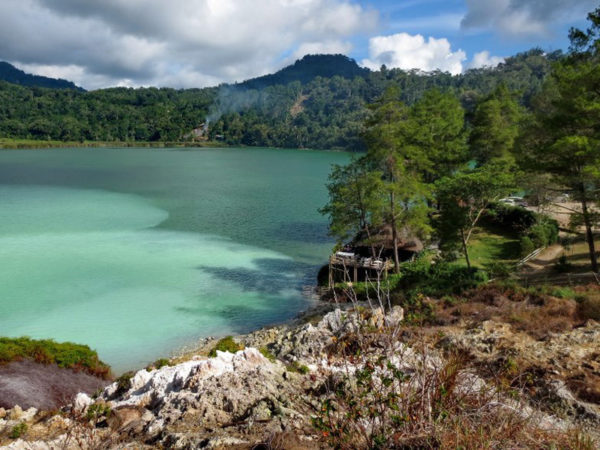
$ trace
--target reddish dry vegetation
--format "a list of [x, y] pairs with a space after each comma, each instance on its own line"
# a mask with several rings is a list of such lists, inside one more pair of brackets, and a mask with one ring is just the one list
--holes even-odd
[[573, 290], [574, 298], [559, 298], [546, 292], [542, 289], [529, 289], [492, 284], [488, 284], [467, 292], [458, 299], [449, 299], [434, 303], [436, 325], [453, 325], [462, 322], [466, 324], [480, 323], [487, 320], [491, 320], [510, 324], [515, 331], [523, 332], [538, 340], [547, 339], [551, 334], [566, 332], [581, 326], [589, 319], [598, 320], [596, 313], [600, 311], [600, 286], [596, 285], [578, 287]]
[[51, 410], [59, 408], [71, 402], [74, 396], [79, 392], [93, 393], [99, 389], [105, 387], [108, 382], [83, 372], [60, 368], [55, 365], [40, 364], [30, 360], [22, 360], [0, 366], [0, 407], [9, 408], [18, 405], [25, 409], [33, 406], [38, 409]]

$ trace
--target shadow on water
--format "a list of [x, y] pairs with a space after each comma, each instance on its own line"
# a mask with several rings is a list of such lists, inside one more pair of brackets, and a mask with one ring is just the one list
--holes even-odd
[[[201, 266], [197, 268], [221, 281], [233, 284], [245, 292], [253, 292], [259, 294], [261, 301], [242, 304], [236, 304], [212, 305], [208, 308], [201, 304], [195, 307], [180, 307], [176, 309], [188, 316], [206, 317], [211, 315], [227, 321], [227, 329], [236, 334], [246, 333], [260, 326], [281, 322], [294, 317], [301, 308], [301, 304], [305, 301], [301, 295], [302, 286], [316, 283], [317, 266], [291, 260], [272, 258], [260, 258], [253, 260], [254, 268], [219, 267]], [[297, 295], [292, 294], [296, 291]]]
[[233, 283], [246, 292], [254, 292], [265, 295], [274, 296], [290, 290], [300, 290], [304, 284], [316, 285], [317, 266], [293, 260], [272, 258], [260, 258], [253, 260], [255, 268], [222, 267], [199, 266], [198, 269], [222, 281]]

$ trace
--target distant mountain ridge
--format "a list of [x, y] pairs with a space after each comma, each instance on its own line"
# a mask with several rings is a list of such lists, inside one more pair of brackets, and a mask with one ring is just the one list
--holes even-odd
[[356, 77], [367, 77], [371, 70], [359, 66], [355, 60], [341, 54], [318, 54], [316, 55], [307, 55], [293, 64], [282, 69], [275, 73], [251, 79], [235, 84], [234, 86], [247, 89], [262, 89], [270, 86], [279, 85], [286, 85], [292, 82], [298, 81], [304, 84], [311, 82], [317, 77], [330, 78], [336, 76], [352, 80]]
[[41, 76], [29, 74], [21, 70], [6, 62], [0, 61], [0, 80], [19, 85], [30, 87], [40, 87], [58, 89], [76, 89], [82, 91], [84, 90], [71, 82], [63, 79], [57, 79]]

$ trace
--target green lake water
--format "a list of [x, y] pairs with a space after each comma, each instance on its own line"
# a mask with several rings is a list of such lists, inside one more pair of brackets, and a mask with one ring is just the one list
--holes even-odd
[[240, 333], [287, 319], [310, 306], [310, 301], [302, 296], [302, 286], [315, 284], [317, 269], [325, 262], [333, 241], [327, 236], [327, 222], [316, 210], [328, 200], [325, 185], [331, 164], [348, 162], [348, 153], [263, 149], [60, 149], [48, 150], [0, 151], [0, 336], [26, 336], [84, 343], [97, 350], [101, 358], [119, 371], [136, 368], [194, 342], [199, 337]]

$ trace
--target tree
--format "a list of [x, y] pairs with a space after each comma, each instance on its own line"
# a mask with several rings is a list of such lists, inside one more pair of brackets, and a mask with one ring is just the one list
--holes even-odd
[[476, 107], [472, 122], [472, 129], [469, 141], [471, 155], [480, 165], [496, 158], [505, 158], [510, 156], [514, 146], [515, 140], [519, 134], [519, 125], [523, 112], [515, 98], [514, 94], [509, 91], [505, 84], [500, 84], [492, 94], [484, 98]]
[[370, 239], [372, 228], [381, 224], [382, 200], [382, 175], [380, 171], [370, 170], [369, 160], [363, 157], [345, 166], [334, 165], [327, 186], [329, 193], [329, 203], [318, 211], [329, 216], [329, 232], [341, 243], [353, 238], [359, 233], [364, 231]]
[[450, 174], [460, 166], [468, 161], [467, 135], [465, 129], [464, 110], [456, 97], [450, 93], [443, 93], [437, 89], [431, 89], [425, 93], [422, 99], [414, 105], [410, 112], [409, 118], [401, 129], [408, 144], [404, 149], [406, 159], [413, 163], [426, 183], [433, 183], [438, 179]]
[[375, 104], [371, 105], [372, 116], [367, 123], [367, 129], [364, 136], [368, 150], [367, 157], [376, 166], [381, 170], [382, 176], [383, 188], [386, 198], [383, 202], [383, 220], [385, 224], [390, 226], [392, 231], [392, 240], [395, 271], [399, 273], [400, 267], [398, 250], [400, 226], [415, 234], [423, 234], [429, 230], [426, 204], [428, 188], [422, 181], [414, 160], [410, 156], [416, 153], [415, 146], [411, 146], [408, 137], [407, 129], [409, 110], [399, 99], [400, 93], [398, 89], [390, 88], [384, 94]]
[[528, 123], [520, 141], [520, 162], [527, 170], [548, 173], [552, 176], [551, 181], [565, 188], [579, 204], [581, 209], [573, 212], [572, 221], [574, 225], [583, 225], [588, 246], [591, 267], [594, 272], [598, 272], [598, 264], [594, 241], [593, 228], [598, 222], [598, 216], [593, 207], [600, 200], [600, 44], [596, 37], [600, 28], [600, 8], [588, 16], [592, 24], [586, 32], [579, 30], [571, 30], [571, 53], [563, 60], [555, 64], [554, 69], [540, 96], [534, 106], [534, 112]]
[[503, 161], [497, 161], [478, 168], [457, 173], [439, 180], [436, 186], [436, 196], [440, 208], [436, 223], [436, 228], [442, 242], [442, 247], [449, 248], [459, 243], [469, 269], [471, 269], [468, 246], [473, 230], [491, 203], [510, 193], [513, 188], [513, 176], [507, 163]]

